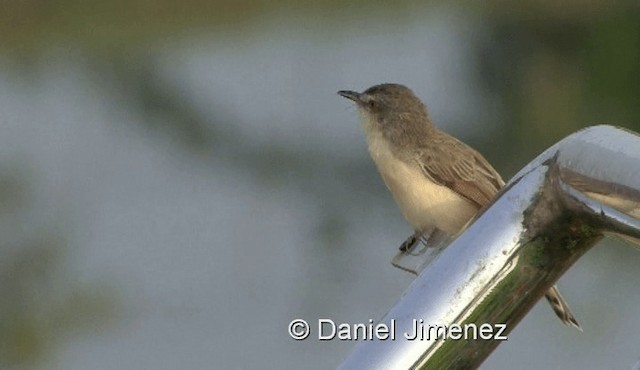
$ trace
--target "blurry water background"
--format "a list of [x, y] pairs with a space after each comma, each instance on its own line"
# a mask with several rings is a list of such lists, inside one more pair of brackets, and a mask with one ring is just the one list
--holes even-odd
[[[47, 1], [3, 1], [0, 24], [0, 369], [126, 369], [287, 368], [324, 369], [336, 367], [356, 343], [291, 340], [286, 325], [294, 318], [356, 323], [379, 319], [398, 299], [413, 277], [390, 266], [398, 245], [411, 233], [370, 161], [354, 107], [335, 93], [340, 89], [361, 90], [380, 82], [406, 83], [426, 102], [437, 125], [479, 149], [506, 179], [547, 147], [580, 128], [605, 122], [640, 131], [640, 7], [638, 2], [523, 1], [513, 2], [236, 1]], [[560, 286], [584, 328], [584, 334], [561, 325], [544, 301], [538, 304], [484, 364], [484, 369], [572, 369], [631, 368], [640, 358], [639, 274], [640, 252], [618, 241], [606, 240], [587, 254], [561, 279]]]

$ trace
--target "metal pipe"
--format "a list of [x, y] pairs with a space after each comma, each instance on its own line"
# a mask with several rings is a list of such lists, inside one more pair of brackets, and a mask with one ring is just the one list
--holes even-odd
[[[340, 367], [344, 369], [408, 369], [477, 368], [502, 341], [493, 339], [504, 324], [502, 335], [507, 335], [569, 267], [607, 233], [620, 235], [633, 242], [640, 242], [640, 137], [636, 134], [609, 126], [595, 126], [573, 134], [548, 149], [518, 173], [488, 207], [432, 262], [422, 271], [397, 303], [380, 322], [387, 325], [393, 332], [395, 338], [369, 340], [359, 343]], [[423, 336], [412, 340], [415, 329]], [[474, 338], [478, 339], [460, 340], [455, 338]]]

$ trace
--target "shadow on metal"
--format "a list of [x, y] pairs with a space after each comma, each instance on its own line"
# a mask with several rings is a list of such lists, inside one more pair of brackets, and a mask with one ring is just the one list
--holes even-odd
[[[423, 270], [396, 304], [380, 322], [394, 329], [395, 340], [376, 339], [359, 343], [340, 367], [346, 369], [434, 369], [459, 368], [470, 369], [478, 367], [502, 341], [494, 339], [501, 327], [481, 324], [504, 324], [505, 330], [501, 335], [508, 334], [564, 272], [606, 234], [617, 235], [638, 246], [640, 242], [640, 135], [610, 126], [603, 125], [588, 128], [572, 134], [545, 151], [516, 175], [489, 206], [479, 213], [466, 229]], [[423, 340], [407, 339], [404, 334], [414, 335], [416, 323]], [[472, 340], [452, 340], [466, 337]]]

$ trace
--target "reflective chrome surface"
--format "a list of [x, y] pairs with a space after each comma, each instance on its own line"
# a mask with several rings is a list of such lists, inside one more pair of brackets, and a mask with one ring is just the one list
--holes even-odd
[[465, 231], [460, 235], [432, 262], [423, 270], [398, 302], [380, 322], [390, 324], [395, 323], [396, 340], [373, 340], [359, 343], [340, 367], [345, 369], [460, 368], [474, 368], [479, 366], [500, 342], [495, 340], [406, 340], [402, 333], [413, 332], [414, 320], [422, 320], [424, 325], [506, 324], [508, 333], [568, 268], [606, 233], [617, 234], [632, 242], [640, 241], [640, 138], [637, 134], [609, 126], [596, 126], [572, 134], [547, 150], [523, 169], [510, 181], [490, 207], [481, 212]]

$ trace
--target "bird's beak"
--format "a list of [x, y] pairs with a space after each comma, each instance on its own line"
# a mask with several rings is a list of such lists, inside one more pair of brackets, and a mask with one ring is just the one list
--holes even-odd
[[345, 90], [340, 90], [342, 91], [338, 91], [338, 95], [339, 95], [353, 101], [357, 103], [360, 102], [360, 98], [361, 94], [357, 92], [353, 91]]

